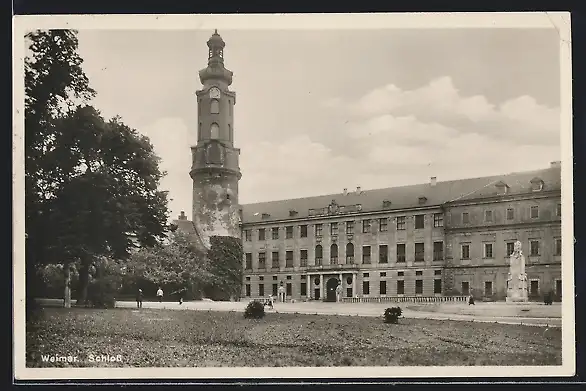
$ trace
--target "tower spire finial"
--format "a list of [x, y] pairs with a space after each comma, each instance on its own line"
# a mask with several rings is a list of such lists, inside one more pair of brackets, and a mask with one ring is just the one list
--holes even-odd
[[214, 34], [218, 34], [218, 30], [216, 28]]

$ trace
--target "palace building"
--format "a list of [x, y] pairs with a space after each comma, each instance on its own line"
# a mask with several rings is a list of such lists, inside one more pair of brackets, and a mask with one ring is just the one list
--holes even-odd
[[233, 147], [233, 109], [236, 94], [228, 90], [233, 74], [224, 68], [223, 59], [224, 42], [216, 32], [208, 42], [209, 50], [208, 67], [199, 73], [204, 88], [197, 93], [199, 121], [197, 146], [193, 147], [193, 163], [191, 171], [194, 187], [193, 221], [189, 221], [183, 212], [176, 222], [182, 230], [190, 232], [202, 245], [206, 245], [211, 234], [241, 236], [244, 252], [242, 298], [276, 296], [279, 286], [285, 286], [287, 298], [296, 300], [351, 301], [409, 300], [472, 296], [489, 300], [503, 300], [506, 296], [509, 257], [516, 241], [520, 241], [526, 261], [527, 284], [530, 298], [539, 299], [544, 293], [552, 292], [561, 300], [561, 167], [558, 161], [540, 170], [450, 181], [439, 181], [433, 176], [428, 183], [372, 190], [352, 189], [336, 194], [242, 205], [238, 205], [239, 150]]

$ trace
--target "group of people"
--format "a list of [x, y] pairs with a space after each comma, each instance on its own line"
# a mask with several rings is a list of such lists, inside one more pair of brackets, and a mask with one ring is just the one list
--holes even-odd
[[[144, 297], [144, 294], [142, 289], [138, 289], [137, 296], [136, 295], [137, 308], [142, 308], [143, 301]], [[171, 293], [171, 295], [175, 295], [175, 293], [178, 297], [178, 301], [180, 305], [183, 303], [183, 297], [186, 290], [187, 289], [183, 288], [178, 290]], [[164, 293], [161, 287], [159, 287], [156, 293], [156, 296], [159, 303], [162, 303], [163, 299]]]

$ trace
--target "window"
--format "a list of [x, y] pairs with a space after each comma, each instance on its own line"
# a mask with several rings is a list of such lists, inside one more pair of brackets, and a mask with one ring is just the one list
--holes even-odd
[[508, 208], [506, 211], [506, 219], [509, 220], [514, 220], [514, 214], [515, 216], [514, 209], [512, 208]]
[[415, 261], [418, 262], [423, 262], [424, 260], [424, 243], [415, 243]]
[[468, 224], [470, 222], [469, 217], [469, 213], [467, 212], [463, 212], [462, 215], [462, 220], [463, 224]]
[[560, 238], [556, 238], [555, 241], [555, 250], [554, 255], [557, 256], [561, 256], [562, 250], [562, 239]]
[[348, 235], [352, 235], [354, 232], [354, 221], [347, 221], [346, 224], [346, 234]]
[[210, 113], [213, 114], [219, 114], [219, 101], [215, 99], [212, 99], [210, 105]]
[[251, 280], [250, 276], [247, 276], [246, 279], [246, 281], [250, 281]]
[[380, 277], [386, 277], [386, 272], [380, 272]]
[[330, 264], [333, 265], [337, 265], [338, 263], [338, 245], [336, 244], [332, 244], [330, 248]]
[[443, 242], [434, 242], [433, 245], [433, 261], [441, 261], [444, 259], [443, 250]]
[[278, 284], [274, 283], [273, 285], [272, 283], [272, 292], [273, 296], [277, 296], [278, 292]]
[[365, 219], [367, 220], [363, 220], [363, 233], [370, 233], [371, 231], [371, 220], [369, 219]]
[[556, 209], [556, 215], [557, 217], [561, 217], [562, 213], [562, 207], [561, 203], [558, 203]]
[[301, 296], [306, 296], [307, 294], [307, 283], [303, 282], [301, 283], [300, 284], [300, 292]]
[[320, 237], [322, 236], [323, 226], [322, 224], [316, 224], [315, 227], [315, 235], [316, 237]]
[[245, 268], [248, 269], [252, 269], [252, 253], [246, 253], [245, 258]]
[[485, 222], [492, 222], [493, 220], [493, 215], [492, 210], [488, 210], [486, 211], [485, 212]]
[[362, 256], [363, 254], [362, 260], [364, 264], [370, 264], [371, 262], [371, 247], [369, 246], [363, 246], [362, 251]]
[[251, 286], [250, 284], [246, 284], [245, 287], [245, 295], [248, 297], [252, 296], [251, 295]]
[[468, 244], [462, 244], [461, 247], [461, 259], [468, 260], [470, 259], [470, 245]]
[[323, 249], [321, 245], [317, 245], [315, 248], [315, 264], [316, 266], [320, 266], [322, 265], [323, 255]]
[[265, 239], [265, 229], [263, 228], [264, 229], [259, 229], [259, 241], [264, 241]]
[[292, 239], [293, 237], [293, 226], [287, 226], [286, 229], [286, 239]]
[[415, 229], [423, 229], [424, 227], [424, 215], [415, 215]]
[[388, 263], [388, 245], [379, 245], [379, 263]]
[[244, 231], [245, 241], [249, 241], [253, 240], [251, 238], [251, 230], [247, 229], [245, 230]]
[[442, 275], [442, 270], [435, 270], [434, 273], [435, 276]]
[[485, 281], [484, 286], [484, 296], [487, 297], [491, 297], [493, 294], [493, 285], [492, 281]]
[[514, 250], [514, 242], [507, 242], [506, 245], [506, 252], [507, 256], [509, 256], [513, 254]]
[[330, 224], [330, 235], [333, 236], [337, 236], [338, 234], [338, 223], [336, 222]]
[[363, 281], [363, 294], [365, 295], [369, 295], [370, 293], [369, 281]]
[[398, 216], [396, 222], [397, 226], [396, 229], [399, 230], [405, 230], [406, 222], [406, 217], [404, 216]]
[[423, 294], [423, 281], [424, 280], [419, 279], [415, 280], [415, 294]]
[[259, 284], [259, 296], [261, 296], [261, 297], [265, 295], [264, 290], [264, 284]]
[[539, 281], [537, 280], [532, 280], [530, 281], [530, 285], [529, 292], [530, 296], [535, 297], [539, 295]]
[[437, 278], [435, 279], [434, 280], [434, 294], [441, 294], [442, 292], [442, 282], [441, 278]]
[[292, 296], [292, 285], [291, 283], [287, 283], [286, 286], [286, 295], [288, 296]]
[[363, 273], [363, 277], [366, 278], [370, 277], [369, 276], [369, 273]]
[[379, 221], [379, 228], [380, 232], [387, 232], [388, 230], [388, 218], [380, 218]]
[[406, 249], [405, 244], [397, 244], [397, 262], [405, 262], [406, 258]]
[[404, 276], [404, 272], [403, 271], [399, 271], [398, 273], [397, 271], [397, 276], [400, 277]]
[[354, 245], [351, 243], [347, 243], [346, 248], [346, 264], [353, 264], [354, 262]]
[[300, 250], [300, 266], [305, 267], [307, 266], [308, 252], [308, 250], [304, 249], [302, 250]]
[[434, 214], [434, 228], [443, 227], [443, 214], [441, 213], [438, 213]]
[[307, 237], [308, 236], [307, 231], [307, 225], [301, 225], [300, 228], [300, 237], [303, 238]]
[[286, 251], [286, 267], [293, 267], [293, 251]]
[[421, 276], [423, 275], [423, 271], [419, 270], [418, 269], [415, 273], [416, 276]]
[[264, 280], [264, 276], [259, 276], [259, 280], [262, 281]]
[[470, 282], [464, 281], [462, 282], [461, 283], [461, 289], [462, 295], [468, 296], [470, 294], [469, 283]]
[[272, 239], [274, 240], [278, 240], [279, 238], [279, 229], [278, 227], [274, 227], [273, 229], [272, 227]]
[[385, 281], [380, 281], [379, 284], [379, 290], [381, 295], [386, 295], [387, 291], [387, 282]]
[[215, 140], [219, 138], [219, 127], [217, 123], [212, 123], [210, 131], [211, 135], [210, 138]]
[[484, 243], [484, 258], [493, 258], [493, 244], [491, 243]]
[[279, 268], [279, 252], [272, 252], [272, 268]]
[[540, 244], [538, 240], [531, 240], [530, 243], [530, 255], [533, 256], [539, 256], [539, 244]]
[[261, 269], [265, 269], [266, 265], [266, 256], [265, 252], [261, 252], [258, 254], [258, 258], [259, 266], [257, 266]]
[[397, 280], [397, 294], [399, 295], [403, 295], [404, 293], [404, 280]]
[[286, 278], [287, 280], [291, 280], [293, 278], [291, 277], [293, 276], [290, 275], [286, 276]]
[[277, 275], [273, 276], [273, 280], [275, 280], [275, 281], [279, 278], [276, 276]]
[[531, 206], [530, 211], [530, 217], [533, 219], [537, 219], [539, 216], [539, 207], [537, 206]]

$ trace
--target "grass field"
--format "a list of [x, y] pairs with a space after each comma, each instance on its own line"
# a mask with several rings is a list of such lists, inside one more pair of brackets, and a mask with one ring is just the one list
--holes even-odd
[[[38, 320], [27, 325], [27, 367], [106, 366], [156, 367], [209, 366], [377, 366], [476, 365], [561, 365], [561, 332], [560, 328], [548, 329], [539, 327], [415, 319], [401, 319], [397, 325], [383, 324], [382, 318], [283, 314], [270, 313], [262, 320], [245, 320], [242, 313], [160, 310], [144, 309], [140, 310], [122, 309], [105, 310], [45, 308]], [[43, 358], [52, 355], [78, 357], [76, 362], [44, 362]], [[92, 357], [120, 355], [122, 361], [106, 362], [90, 361]]]

